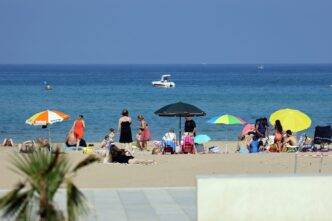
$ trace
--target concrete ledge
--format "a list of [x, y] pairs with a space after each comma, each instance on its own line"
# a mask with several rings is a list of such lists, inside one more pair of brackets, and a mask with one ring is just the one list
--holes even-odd
[[271, 175], [243, 175], [241, 176], [197, 176], [197, 203], [198, 221], [247, 221], [251, 220], [260, 221], [282, 221], [291, 220], [293, 221], [332, 220], [332, 176]]

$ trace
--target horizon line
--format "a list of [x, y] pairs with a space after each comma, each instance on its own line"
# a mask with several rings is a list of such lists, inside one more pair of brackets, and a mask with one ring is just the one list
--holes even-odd
[[332, 62], [325, 62], [305, 63], [300, 63], [302, 62], [296, 63], [207, 63], [201, 62], [203, 63], [0, 63], [0, 66], [11, 65], [16, 65], [20, 66], [29, 65], [49, 65], [60, 66], [71, 65], [101, 65], [105, 66], [110, 65], [108, 66], [115, 65], [332, 65]]

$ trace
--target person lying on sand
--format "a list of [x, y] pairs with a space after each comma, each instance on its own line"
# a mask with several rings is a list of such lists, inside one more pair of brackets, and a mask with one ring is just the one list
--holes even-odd
[[26, 141], [21, 144], [19, 144], [19, 152], [24, 153], [29, 153], [33, 152], [36, 148], [48, 148], [46, 149], [50, 150], [50, 145], [48, 139], [44, 138], [38, 138], [35, 140], [30, 140]]
[[104, 163], [112, 163], [131, 164], [141, 164], [146, 165], [155, 164], [155, 161], [152, 160], [136, 159], [130, 153], [123, 149], [118, 148], [116, 145], [113, 145], [110, 150], [109, 154], [104, 161]]
[[5, 138], [2, 144], [2, 146], [13, 147], [14, 145], [14, 143], [12, 139], [10, 138]]

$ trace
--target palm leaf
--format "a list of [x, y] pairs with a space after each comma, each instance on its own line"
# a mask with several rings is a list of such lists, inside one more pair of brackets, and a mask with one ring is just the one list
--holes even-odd
[[67, 180], [67, 208], [68, 220], [73, 221], [77, 220], [80, 214], [81, 215], [86, 215], [88, 211], [88, 206], [86, 202], [86, 199], [83, 193], [75, 186], [71, 180]]
[[91, 154], [81, 161], [74, 167], [73, 172], [75, 172], [80, 169], [93, 163], [99, 161], [99, 159], [96, 155], [92, 154]]
[[23, 183], [19, 183], [14, 190], [11, 191], [4, 196], [0, 199], [0, 208], [4, 211], [2, 216], [5, 217], [12, 217], [17, 215], [18, 214], [27, 207], [28, 202], [29, 203], [31, 196], [32, 190], [24, 191], [22, 191], [25, 186]]

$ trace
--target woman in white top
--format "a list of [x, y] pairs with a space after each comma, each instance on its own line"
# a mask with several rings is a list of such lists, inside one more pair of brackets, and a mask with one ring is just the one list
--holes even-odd
[[174, 141], [176, 144], [176, 134], [174, 133], [174, 129], [170, 129], [163, 137], [163, 139], [162, 137], [163, 141]]

